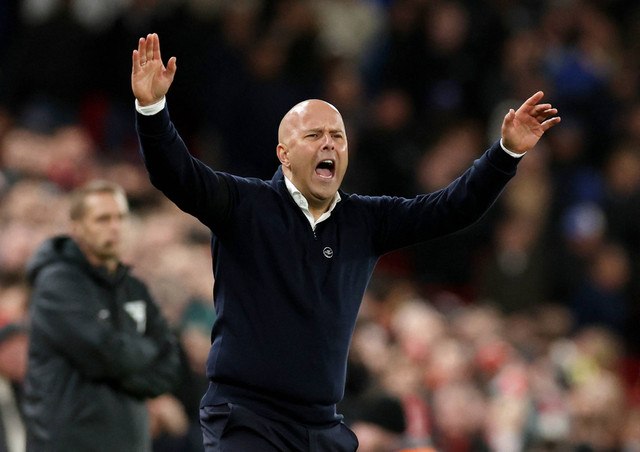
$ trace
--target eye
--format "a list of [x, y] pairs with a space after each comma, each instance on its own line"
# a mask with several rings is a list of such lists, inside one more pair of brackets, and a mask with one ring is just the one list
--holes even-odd
[[307, 138], [316, 138], [318, 137], [318, 133], [317, 133], [313, 132], [315, 133], [310, 133], [305, 136]]

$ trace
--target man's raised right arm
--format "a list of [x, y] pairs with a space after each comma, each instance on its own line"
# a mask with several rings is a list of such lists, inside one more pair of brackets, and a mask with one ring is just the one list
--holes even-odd
[[173, 80], [177, 69], [175, 57], [171, 57], [165, 68], [161, 58], [158, 34], [150, 34], [145, 38], [140, 38], [137, 49], [132, 52], [132, 64], [131, 84], [136, 106], [136, 128], [140, 143], [141, 154], [152, 184], [184, 211], [195, 216], [210, 227], [219, 217], [220, 213], [227, 211], [229, 200], [229, 190], [225, 179], [199, 160], [191, 156], [185, 144], [170, 120], [166, 100], [166, 95]]

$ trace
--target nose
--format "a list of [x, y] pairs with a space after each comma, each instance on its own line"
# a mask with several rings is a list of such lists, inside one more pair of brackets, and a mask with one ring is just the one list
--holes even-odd
[[322, 148], [324, 149], [333, 150], [335, 146], [335, 143], [333, 138], [330, 133], [326, 133], [323, 135], [323, 139]]
[[122, 229], [123, 219], [119, 217], [113, 217], [110, 222], [110, 228], [112, 232], [116, 234], [120, 234], [120, 232]]

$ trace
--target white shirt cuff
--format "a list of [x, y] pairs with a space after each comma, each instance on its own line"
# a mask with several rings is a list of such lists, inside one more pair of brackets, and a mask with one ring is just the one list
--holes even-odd
[[509, 150], [504, 146], [502, 138], [500, 140], [500, 145], [503, 150], [509, 155], [515, 158], [519, 158], [525, 155], [527, 153], [517, 154]]
[[139, 105], [138, 99], [135, 99], [135, 105], [136, 111], [145, 116], [149, 116], [154, 115], [158, 113], [164, 109], [166, 104], [166, 97], [164, 97], [156, 103], [147, 106], [143, 106]]

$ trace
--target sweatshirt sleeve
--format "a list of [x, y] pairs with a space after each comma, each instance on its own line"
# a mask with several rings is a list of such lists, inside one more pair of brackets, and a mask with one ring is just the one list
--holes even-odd
[[511, 178], [515, 176], [518, 163], [521, 159], [510, 156], [501, 148], [499, 142], [495, 142], [469, 169], [443, 189], [411, 199], [388, 197], [380, 198], [380, 208], [378, 212], [379, 229], [376, 244], [380, 254], [399, 248], [453, 233], [469, 226], [478, 221], [489, 209], [497, 199]]
[[225, 177], [191, 155], [170, 119], [168, 108], [166, 105], [159, 113], [152, 115], [142, 115], [136, 111], [136, 128], [138, 135], [141, 155], [152, 184], [161, 191], [182, 210], [194, 216], [209, 227], [224, 220], [227, 216], [230, 204], [229, 188]]
[[119, 331], [112, 326], [108, 313], [92, 296], [94, 290], [86, 280], [86, 276], [71, 268], [60, 266], [51, 266], [40, 273], [36, 279], [32, 296], [30, 316], [32, 331], [37, 331], [50, 346], [69, 359], [80, 372], [93, 379], [110, 379], [117, 380], [125, 376], [141, 371], [157, 359], [161, 351], [156, 341], [151, 338], [139, 335], [134, 332]]

